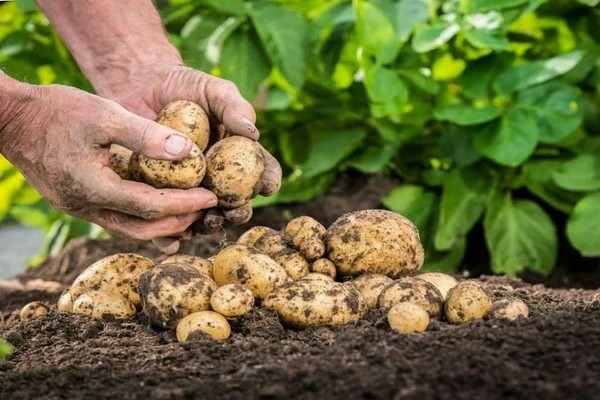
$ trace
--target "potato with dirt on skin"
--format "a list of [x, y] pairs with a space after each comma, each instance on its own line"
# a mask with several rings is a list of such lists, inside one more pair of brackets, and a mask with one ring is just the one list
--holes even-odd
[[369, 309], [373, 309], [377, 308], [377, 302], [380, 294], [385, 286], [393, 281], [392, 279], [384, 275], [376, 274], [364, 274], [349, 282], [355, 285], [367, 303]]
[[392, 282], [384, 286], [378, 298], [377, 303], [378, 307], [388, 309], [400, 302], [409, 302], [417, 305], [424, 309], [429, 314], [431, 318], [440, 319], [444, 304], [444, 300], [438, 289], [432, 284], [426, 281], [417, 278], [407, 277]]
[[272, 259], [255, 248], [239, 244], [235, 244], [221, 250], [214, 260], [213, 272], [215, 280], [219, 286], [227, 284], [234, 283], [242, 284], [251, 290], [255, 298], [259, 299], [263, 298], [277, 288], [287, 282], [288, 277], [283, 267]]
[[236, 208], [246, 203], [256, 196], [260, 189], [260, 180], [265, 168], [265, 158], [259, 145], [254, 140], [239, 136], [232, 136], [216, 142], [206, 153], [206, 174], [202, 186], [213, 192], [217, 197], [219, 206], [225, 208]]
[[109, 164], [110, 168], [123, 180], [130, 180], [131, 176], [129, 172], [129, 164], [132, 153], [130, 150], [120, 145], [112, 144], [110, 149]]
[[227, 339], [231, 333], [231, 328], [224, 316], [216, 312], [210, 311], [198, 311], [190, 314], [181, 319], [178, 323], [176, 329], [176, 334], [178, 342], [182, 344], [187, 342], [190, 335], [194, 333], [203, 333], [209, 336], [214, 340], [218, 341]]
[[238, 317], [247, 313], [252, 310], [254, 303], [254, 297], [249, 289], [242, 285], [238, 284], [227, 284], [216, 289], [211, 296], [210, 302], [212, 309], [226, 317]]
[[252, 246], [263, 236], [268, 233], [278, 233], [274, 229], [264, 226], [254, 226], [240, 236], [237, 241], [238, 244], [243, 244], [248, 246]]
[[139, 276], [155, 267], [154, 262], [148, 258], [137, 254], [129, 253], [110, 255], [97, 261], [84, 270], [76, 279], [72, 285], [70, 291], [73, 302], [80, 296], [88, 291], [95, 290], [113, 292], [120, 294], [129, 300], [137, 307], [141, 306], [141, 301], [138, 291]]
[[308, 261], [314, 261], [322, 257], [325, 252], [325, 245], [323, 241], [323, 238], [326, 232], [326, 228], [316, 220], [308, 216], [302, 216], [293, 219], [288, 223], [285, 230], [285, 234], [290, 237], [293, 245]]
[[256, 240], [252, 246], [259, 250], [270, 257], [272, 257], [281, 252], [287, 250], [291, 249], [290, 245], [289, 240], [285, 235], [280, 232], [275, 231], [273, 232], [268, 232], [264, 234]]
[[111, 318], [117, 320], [124, 320], [132, 318], [136, 315], [136, 309], [133, 303], [123, 296], [117, 293], [113, 292], [96, 291], [92, 290], [81, 295], [77, 299], [73, 304], [73, 313], [80, 314], [99, 320]]
[[0, 328], [3, 328], [5, 324], [5, 319], [3, 314], [1, 310], [0, 313]]
[[172, 255], [166, 258], [160, 262], [159, 266], [169, 264], [176, 264], [188, 266], [193, 267], [213, 280], [213, 267], [212, 262], [204, 258], [192, 255], [179, 254], [177, 255]]
[[306, 259], [297, 251], [293, 249], [286, 249], [274, 255], [272, 258], [283, 267], [289, 278], [293, 280], [297, 280], [310, 273], [310, 265]]
[[364, 316], [367, 310], [366, 304], [357, 289], [353, 286], [335, 282], [326, 277], [326, 280], [302, 279], [289, 283], [269, 294], [262, 303], [263, 308], [274, 310], [282, 321], [287, 325], [298, 328], [305, 328], [313, 326], [334, 325], [342, 325], [357, 321]]
[[323, 274], [328, 276], [335, 281], [336, 275], [336, 269], [334, 264], [329, 260], [325, 258], [319, 258], [312, 263], [311, 268], [311, 272], [316, 273]]
[[170, 103], [162, 109], [158, 116], [157, 121], [159, 124], [182, 133], [194, 142], [200, 151], [204, 151], [208, 144], [210, 137], [210, 128], [208, 116], [204, 111], [201, 106], [193, 102], [185, 100], [179, 100]]
[[445, 300], [449, 291], [458, 283], [458, 280], [452, 276], [444, 273], [434, 272], [430, 272], [417, 275], [416, 277], [423, 280], [427, 281], [433, 284], [440, 292]]
[[57, 308], [59, 312], [69, 312], [69, 313], [73, 311], [73, 301], [71, 296], [70, 289], [65, 289], [59, 298], [58, 302], [57, 303]]
[[142, 298], [143, 309], [152, 324], [164, 327], [174, 327], [180, 319], [193, 312], [209, 310], [211, 294], [219, 287], [213, 280], [193, 267], [176, 264], [165, 264], [142, 275], [139, 282], [139, 291]]
[[522, 300], [514, 298], [509, 299], [504, 299], [494, 302], [485, 316], [486, 319], [505, 319], [513, 321], [519, 318], [529, 318], [529, 310], [527, 305]]
[[320, 273], [313, 272], [306, 275], [299, 279], [302, 280], [315, 280], [334, 281], [332, 280], [334, 279], [327, 275]]
[[339, 276], [356, 276], [367, 273], [375, 273], [385, 275], [395, 279], [416, 273], [422, 265], [424, 260], [424, 250], [420, 242], [418, 230], [413, 223], [401, 215], [385, 210], [363, 210], [342, 215], [328, 229], [325, 235], [326, 255], [336, 266]]
[[461, 281], [448, 292], [444, 309], [446, 318], [451, 324], [462, 324], [470, 322], [474, 320], [483, 318], [493, 305], [493, 298], [490, 292], [478, 282], [472, 281]]
[[422, 332], [426, 330], [429, 324], [430, 320], [429, 314], [424, 309], [417, 305], [409, 302], [401, 302], [396, 304], [388, 311], [387, 318], [389, 324], [392, 330], [399, 333], [407, 334], [411, 333]]
[[33, 319], [47, 314], [50, 310], [48, 306], [42, 302], [38, 301], [34, 301], [27, 304], [20, 310], [19, 316], [22, 321]]

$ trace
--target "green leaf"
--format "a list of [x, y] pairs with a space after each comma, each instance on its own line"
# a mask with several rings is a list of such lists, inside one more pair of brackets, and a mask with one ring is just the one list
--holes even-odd
[[13, 352], [13, 348], [12, 347], [9, 343], [4, 340], [0, 338], [0, 361], [7, 359], [8, 359]]
[[224, 1], [220, 0], [203, 0], [202, 3], [212, 8], [217, 11], [227, 14], [238, 15], [243, 15], [245, 12], [244, 0], [228, 0]]
[[594, 191], [600, 189], [600, 154], [583, 154], [565, 163], [553, 173], [553, 178], [555, 183], [561, 188], [572, 191]]
[[364, 52], [368, 55], [374, 56], [380, 64], [385, 64], [391, 62], [396, 56], [399, 47], [392, 24], [389, 19], [381, 9], [373, 4], [362, 0], [358, 0], [354, 2], [356, 9], [356, 16], [355, 27], [359, 43], [364, 47]]
[[298, 14], [283, 7], [265, 2], [248, 3], [250, 15], [263, 45], [272, 63], [278, 67], [289, 82], [296, 88], [300, 87], [304, 82], [308, 55], [308, 26], [306, 21]]
[[435, 238], [435, 249], [440, 250], [449, 250], [459, 240], [464, 238], [481, 216], [491, 193], [496, 187], [497, 179], [479, 164], [468, 167], [453, 170], [447, 177], [444, 183], [440, 206], [439, 223]]
[[526, 161], [533, 152], [537, 144], [539, 137], [539, 131], [534, 113], [528, 110], [518, 108], [514, 108], [507, 113], [502, 119], [500, 124], [491, 124], [476, 135], [474, 139], [475, 146], [481, 154], [502, 165], [515, 167]]
[[426, 231], [432, 217], [436, 211], [439, 202], [438, 197], [435, 193], [426, 190], [421, 186], [405, 184], [394, 188], [387, 196], [382, 199], [382, 204], [391, 211], [401, 214], [413, 222], [422, 234]]
[[472, 99], [482, 99], [487, 98], [491, 82], [505, 67], [508, 63], [508, 57], [502, 57], [494, 54], [470, 62], [458, 79], [457, 82], [461, 87], [463, 93], [468, 97]]
[[424, 272], [429, 271], [451, 273], [456, 271], [464, 257], [467, 242], [465, 238], [462, 238], [457, 240], [450, 250], [446, 251], [439, 251], [432, 247], [426, 245], [425, 252], [425, 261], [421, 271]]
[[208, 71], [212, 68], [213, 64], [207, 57], [206, 51], [209, 38], [226, 19], [221, 16], [201, 16], [195, 15], [186, 22], [181, 31], [182, 45], [181, 51], [184, 61], [190, 66], [201, 70]]
[[586, 196], [577, 203], [568, 221], [566, 230], [569, 241], [583, 256], [590, 257], [596, 257], [600, 256], [600, 192], [596, 192]]
[[415, 27], [420, 23], [426, 22], [429, 18], [429, 0], [400, 0], [395, 2], [395, 12], [392, 16], [392, 21], [394, 25], [396, 34], [396, 39], [404, 43], [409, 37]]
[[423, 53], [428, 52], [441, 46], [447, 42], [459, 32], [460, 28], [457, 23], [439, 23], [432, 25], [419, 25], [415, 31], [412, 42], [412, 46], [415, 51], [419, 53]]
[[495, 196], [488, 207], [484, 220], [484, 229], [487, 245], [491, 255], [493, 273], [515, 275], [526, 268], [546, 276], [551, 270], [556, 262], [557, 250], [557, 238], [556, 229], [552, 221], [540, 206], [530, 200], [513, 200], [509, 194]]
[[594, 7], [600, 4], [600, 0], [577, 0], [579, 3], [590, 6], [590, 7]]
[[402, 79], [393, 71], [384, 67], [374, 67], [368, 71], [365, 77], [365, 84], [369, 97], [375, 102], [387, 102], [399, 98], [403, 104], [408, 98], [408, 88]]
[[533, 86], [555, 78], [566, 73], [574, 68], [583, 57], [585, 53], [581, 50], [577, 50], [545, 60], [531, 62], [510, 68], [499, 75], [494, 83], [494, 89], [500, 94], [506, 94]]
[[460, 167], [470, 165], [480, 160], [481, 157], [473, 146], [472, 141], [472, 129], [455, 126], [450, 126], [441, 136], [438, 143], [440, 154], [444, 159], [449, 159], [450, 162]]
[[463, 9], [467, 12], [478, 12], [501, 9], [514, 7], [522, 5], [528, 3], [529, 0], [462, 0], [462, 5]]
[[25, 180], [21, 174], [14, 170], [12, 173], [2, 177], [0, 181], [0, 193], [2, 194], [0, 197], [0, 222], [4, 219], [8, 212], [13, 202], [13, 198], [21, 189], [25, 183]]
[[581, 194], [568, 191], [563, 189], [556, 185], [553, 179], [553, 175], [556, 170], [563, 165], [563, 161], [559, 160], [531, 160], [523, 165], [523, 180], [528, 190], [543, 200], [551, 206], [566, 213], [570, 213], [575, 203], [581, 198]]
[[350, 158], [345, 165], [367, 174], [379, 172], [383, 170], [390, 162], [396, 153], [398, 148], [397, 144], [387, 144], [377, 147], [368, 147], [357, 155]]
[[508, 49], [509, 41], [501, 30], [495, 30], [491, 31], [489, 30], [468, 28], [463, 30], [465, 37], [474, 47], [482, 49], [492, 49], [498, 51], [502, 51]]
[[481, 108], [476, 108], [463, 104], [457, 105], [449, 104], [447, 105], [443, 105], [437, 108], [434, 112], [434, 117], [439, 120], [448, 121], [460, 125], [475, 125], [491, 121], [497, 118], [501, 115], [502, 110], [493, 106], [489, 106]]
[[306, 177], [299, 174], [294, 174], [291, 176], [283, 179], [281, 189], [274, 195], [269, 197], [259, 196], [252, 200], [252, 206], [256, 208], [276, 204], [300, 203], [309, 201], [320, 195], [324, 194], [336, 177], [336, 173], [326, 173], [312, 177]]
[[356, 128], [357, 129], [349, 129], [324, 132], [314, 141], [306, 162], [302, 165], [301, 170], [304, 177], [312, 177], [333, 169], [347, 156], [351, 154], [366, 138], [367, 134], [364, 130]]
[[439, 93], [441, 89], [441, 85], [437, 82], [419, 71], [415, 70], [402, 69], [397, 72], [412, 84], [426, 93], [434, 95]]

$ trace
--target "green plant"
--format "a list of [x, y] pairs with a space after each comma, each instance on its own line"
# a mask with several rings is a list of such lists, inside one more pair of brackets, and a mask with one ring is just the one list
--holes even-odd
[[2, 339], [0, 339], [0, 361], [4, 360], [9, 358], [12, 353], [13, 350], [11, 345], [7, 342]]

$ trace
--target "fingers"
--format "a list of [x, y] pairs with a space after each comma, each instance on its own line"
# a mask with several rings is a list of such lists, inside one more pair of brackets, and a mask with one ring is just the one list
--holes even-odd
[[243, 224], [247, 222], [252, 218], [253, 210], [250, 202], [249, 202], [239, 207], [232, 209], [227, 209], [223, 210], [223, 214], [226, 221], [235, 225]]
[[280, 189], [282, 176], [282, 170], [280, 165], [278, 161], [267, 151], [261, 146], [261, 148], [265, 161], [265, 169], [261, 177], [261, 186], [260, 194], [267, 196], [273, 195], [275, 193]]

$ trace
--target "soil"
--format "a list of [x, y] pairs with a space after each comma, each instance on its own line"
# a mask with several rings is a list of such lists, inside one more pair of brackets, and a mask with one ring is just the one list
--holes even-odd
[[[489, 287], [497, 298], [518, 297], [530, 307], [530, 318], [513, 321], [478, 321], [464, 326], [454, 326], [438, 321], [432, 322], [424, 334], [401, 335], [390, 331], [383, 313], [374, 310], [358, 323], [336, 328], [323, 327], [299, 331], [284, 327], [273, 313], [258, 309], [236, 320], [231, 320], [233, 336], [223, 342], [215, 342], [198, 335], [187, 345], [179, 346], [173, 332], [152, 328], [142, 315], [127, 323], [93, 321], [85, 317], [53, 311], [37, 319], [21, 322], [17, 316], [19, 308], [33, 299], [55, 304], [59, 294], [33, 290], [8, 293], [0, 291], [0, 309], [8, 319], [0, 334], [15, 347], [14, 355], [0, 366], [0, 399], [290, 399], [600, 399], [600, 292], [596, 290], [549, 288], [515, 279], [485, 276], [478, 278]], [[76, 241], [44, 265], [19, 277], [23, 281], [40, 278], [68, 284], [90, 263], [106, 255], [122, 251], [135, 251], [155, 258], [160, 256], [151, 246], [117, 241]], [[374, 207], [390, 180], [375, 177], [329, 195], [313, 204], [310, 214], [328, 224], [345, 211]], [[224, 242], [235, 239], [242, 229], [236, 228], [187, 243], [184, 252], [206, 256], [215, 253]], [[280, 228], [286, 217], [308, 212], [299, 205], [283, 209], [270, 208], [257, 212], [253, 224], [268, 222], [271, 227]], [[361, 189], [349, 193], [350, 187]]]

